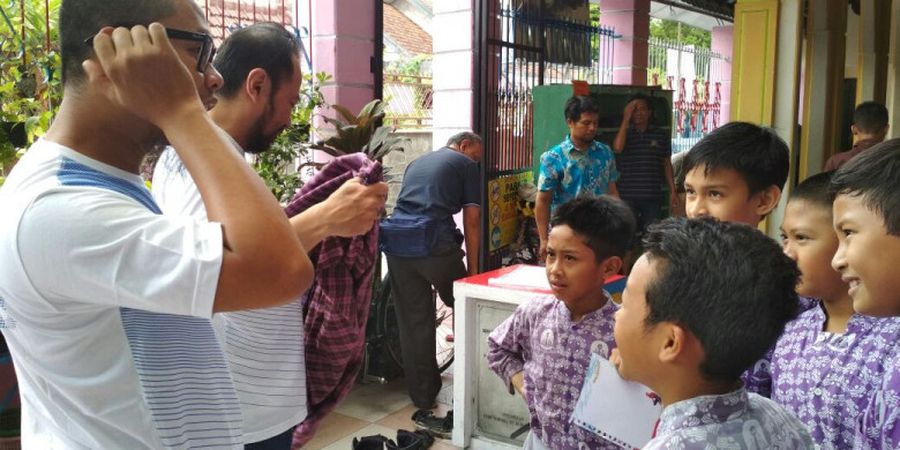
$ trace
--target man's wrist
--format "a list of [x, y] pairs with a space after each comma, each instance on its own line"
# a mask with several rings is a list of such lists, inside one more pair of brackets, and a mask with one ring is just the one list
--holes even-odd
[[182, 130], [188, 131], [195, 130], [195, 126], [201, 125], [204, 122], [212, 123], [211, 119], [207, 115], [203, 106], [198, 100], [194, 101], [183, 101], [154, 122], [167, 136], [172, 133], [176, 133]]
[[296, 216], [290, 219], [293, 230], [306, 250], [309, 251], [328, 236], [328, 228], [326, 220], [321, 220], [324, 214], [327, 214], [328, 209], [323, 209], [324, 202], [312, 206]]

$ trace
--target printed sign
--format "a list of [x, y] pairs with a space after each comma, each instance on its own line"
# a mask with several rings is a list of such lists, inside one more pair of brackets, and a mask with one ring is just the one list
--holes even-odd
[[488, 181], [488, 195], [489, 243], [489, 251], [493, 252], [514, 242], [517, 237], [519, 224], [517, 207], [518, 201], [518, 189], [521, 183], [533, 183], [533, 174], [529, 171]]

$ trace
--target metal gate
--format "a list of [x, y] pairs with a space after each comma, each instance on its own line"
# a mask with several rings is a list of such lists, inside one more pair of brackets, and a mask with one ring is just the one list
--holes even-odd
[[518, 228], [515, 206], [516, 200], [515, 187], [532, 171], [533, 153], [533, 112], [531, 92], [533, 87], [548, 84], [570, 83], [574, 80], [584, 80], [593, 84], [612, 83], [613, 30], [592, 24], [588, 1], [554, 1], [552, 5], [567, 3], [563, 8], [548, 7], [543, 0], [487, 0], [475, 2], [475, 93], [474, 118], [475, 130], [484, 138], [484, 154], [481, 166], [483, 185], [482, 241], [481, 270], [497, 269], [508, 251], [510, 233], [515, 234]]
[[723, 83], [731, 77], [727, 67], [728, 61], [721, 55], [706, 48], [701, 48], [663, 39], [651, 38], [649, 44], [648, 86], [659, 86], [676, 92], [672, 107], [673, 111], [673, 128], [672, 145], [673, 155], [688, 150], [707, 134], [717, 128], [721, 123], [721, 92]]

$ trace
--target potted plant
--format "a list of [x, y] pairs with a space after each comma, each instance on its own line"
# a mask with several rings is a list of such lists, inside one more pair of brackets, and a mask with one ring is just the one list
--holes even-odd
[[360, 152], [365, 153], [372, 160], [381, 162], [386, 155], [394, 151], [403, 151], [401, 144], [404, 139], [394, 135], [395, 127], [382, 124], [385, 116], [384, 106], [381, 100], [376, 99], [364, 106], [359, 114], [354, 115], [346, 108], [340, 105], [331, 105], [333, 109], [339, 114], [340, 118], [323, 117], [323, 120], [334, 127], [334, 135], [324, 140], [310, 145], [311, 149], [320, 150], [332, 156], [338, 156]]

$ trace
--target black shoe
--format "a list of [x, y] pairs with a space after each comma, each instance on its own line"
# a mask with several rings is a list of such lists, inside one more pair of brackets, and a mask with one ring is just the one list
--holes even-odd
[[411, 420], [416, 423], [420, 422], [427, 418], [433, 418], [433, 412], [428, 409], [419, 409], [412, 415]]
[[394, 444], [389, 439], [379, 434], [380, 435], [367, 436], [357, 439], [355, 436], [352, 443], [352, 450], [384, 450], [386, 443]]
[[424, 450], [430, 448], [434, 442], [434, 438], [429, 432], [420, 430], [413, 432], [405, 430], [398, 430], [396, 443], [389, 440], [386, 445], [388, 450]]
[[412, 420], [415, 422], [417, 430], [424, 430], [429, 432], [434, 435], [443, 439], [450, 439], [452, 435], [453, 423], [453, 411], [448, 411], [447, 415], [442, 418], [434, 416], [433, 412], [425, 410], [419, 410], [412, 416]]

